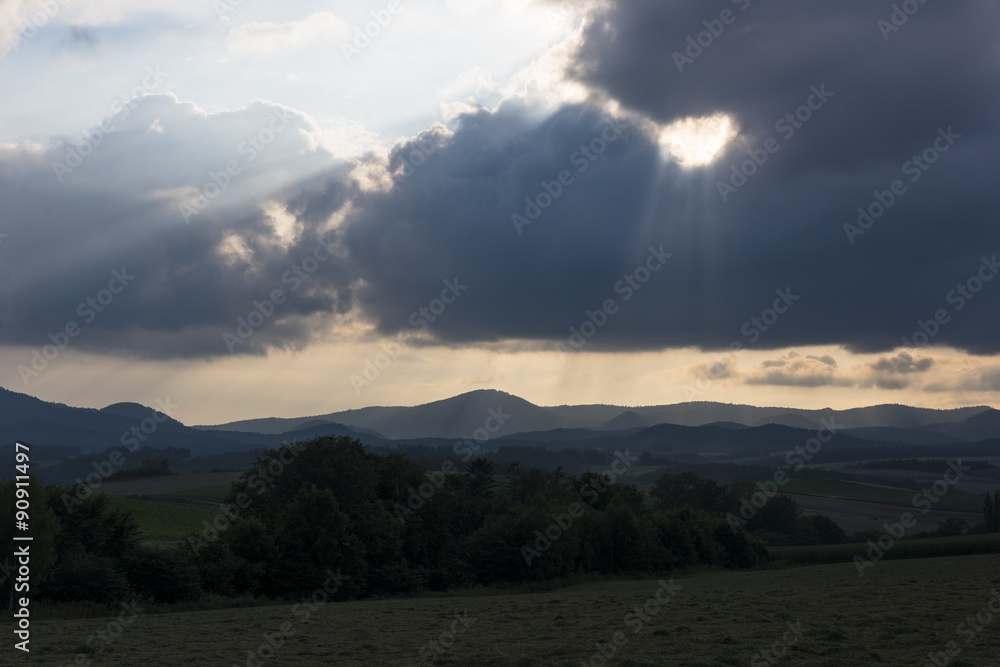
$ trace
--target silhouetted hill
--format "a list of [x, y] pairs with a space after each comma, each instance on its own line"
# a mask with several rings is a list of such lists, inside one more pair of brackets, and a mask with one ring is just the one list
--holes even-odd
[[[186, 449], [196, 456], [274, 447], [279, 444], [324, 435], [347, 435], [371, 446], [450, 446], [458, 439], [489, 435], [484, 452], [506, 446], [555, 450], [568, 448], [648, 451], [686, 460], [761, 459], [799, 447], [815, 434], [821, 418], [844, 427], [824, 449], [855, 448], [862, 459], [867, 449], [901, 457], [909, 445], [946, 448], [962, 439], [963, 451], [994, 453], [991, 442], [1000, 437], [1000, 412], [986, 407], [939, 410], [893, 405], [838, 411], [746, 406], [703, 402], [629, 408], [605, 405], [541, 407], [502, 391], [481, 390], [413, 407], [375, 407], [311, 417], [258, 419], [212, 427], [191, 428], [171, 418], [156, 422], [155, 431], [146, 434], [136, 429], [156, 414], [153, 409], [134, 403], [118, 403], [99, 410], [48, 403], [24, 394], [0, 389], [0, 428], [12, 437], [39, 446], [77, 448], [87, 453], [138, 443], [145, 447]], [[696, 421], [712, 417], [701, 425], [664, 421], [648, 427], [634, 425], [665, 416]], [[593, 425], [585, 428], [571, 421], [585, 413]], [[357, 423], [334, 420], [333, 415], [343, 415]], [[910, 426], [878, 423], [891, 419]], [[870, 425], [851, 429], [857, 423]], [[936, 449], [946, 455], [952, 450]]]
[[344, 435], [360, 439], [366, 444], [370, 445], [383, 444], [385, 439], [369, 434], [359, 432], [342, 424], [313, 420], [309, 426], [280, 434], [280, 442], [291, 442], [308, 440], [319, 436], [336, 435], [340, 436]]
[[743, 430], [750, 427], [746, 425], [733, 422], [722, 421], [720, 422], [715, 422], [710, 424], [706, 424], [706, 426], [715, 426], [728, 429], [735, 430]]
[[963, 442], [973, 442], [1000, 437], [1000, 410], [988, 409], [954, 423], [936, 423], [905, 428], [875, 427], [852, 429], [852, 434], [864, 438], [898, 442], [905, 442], [919, 444], [933, 444]]
[[888, 404], [858, 408], [836, 411], [838, 422], [846, 424], [850, 428], [878, 426], [912, 427], [932, 425], [939, 423], [955, 423], [993, 408], [986, 406], [980, 406], [950, 409], [921, 408], [895, 404]]
[[572, 426], [587, 428], [597, 428], [627, 411], [640, 415], [648, 425], [666, 423], [689, 426], [696, 426], [722, 422], [730, 422], [753, 426], [775, 423], [800, 428], [819, 428], [821, 419], [836, 417], [838, 422], [848, 428], [879, 426], [905, 427], [922, 426], [939, 423], [954, 423], [991, 409], [987, 406], [942, 410], [895, 405], [882, 405], [836, 411], [828, 408], [815, 410], [757, 406], [694, 401], [669, 405], [626, 407], [607, 405], [559, 406], [547, 408]]
[[[99, 452], [111, 447], [125, 447], [131, 449], [141, 447], [189, 449], [193, 455], [217, 454], [279, 445], [288, 436], [201, 430], [192, 428], [149, 407], [134, 403], [117, 403], [101, 409], [79, 408], [43, 401], [25, 394], [0, 389], [0, 429], [12, 438], [34, 446], [54, 448], [71, 448], [63, 451]], [[331, 424], [327, 426], [317, 426], [317, 430], [356, 437], [360, 434], [340, 424]]]
[[265, 434], [281, 434], [308, 426], [311, 422], [324, 421], [349, 425], [365, 431], [370, 431], [379, 420], [394, 413], [409, 408], [399, 407], [374, 406], [365, 408], [349, 410], [320, 415], [292, 418], [262, 418], [236, 421], [217, 425], [198, 425], [192, 427], [201, 430], [213, 430], [239, 432], [249, 432]]
[[551, 443], [556, 442], [584, 442], [588, 440], [626, 435], [641, 429], [625, 429], [618, 431], [611, 431], [576, 428], [562, 428], [542, 431], [520, 432], [500, 437], [499, 442], [506, 445], [513, 441], [523, 444], [545, 442]]
[[[566, 428], [573, 429], [617, 430], [646, 427], [663, 423], [696, 426], [725, 422], [750, 426], [760, 426], [772, 423], [807, 429], [819, 428], [822, 419], [834, 419], [845, 428], [919, 428], [931, 425], [954, 424], [985, 412], [997, 412], [986, 406], [941, 410], [895, 405], [883, 405], [837, 411], [829, 409], [811, 410], [704, 402], [689, 402], [670, 405], [630, 407], [601, 404], [573, 406], [538, 406], [508, 393], [490, 390], [479, 390], [431, 403], [410, 407], [372, 407], [297, 418], [270, 418], [246, 420], [213, 426], [197, 426], [203, 430], [217, 430], [279, 434], [298, 429], [318, 420], [335, 422], [388, 439], [409, 439], [425, 437], [456, 438], [470, 436], [475, 429], [482, 427], [490, 409], [502, 404], [512, 420], [492, 436]], [[936, 438], [917, 435], [917, 442], [930, 442]], [[896, 440], [888, 431], [885, 440]]]
[[893, 442], [917, 444], [942, 444], [962, 442], [961, 438], [947, 435], [920, 427], [914, 428], [882, 427], [861, 427], [863, 428], [847, 429], [845, 433], [859, 438], [889, 442]]
[[[486, 428], [488, 420], [490, 428], [496, 428], [490, 437], [497, 437], [521, 431], [535, 431], [553, 429], [566, 426], [559, 418], [547, 410], [511, 394], [494, 390], [478, 390], [450, 398], [398, 411], [381, 418], [375, 428], [386, 437], [394, 439], [430, 436], [450, 438], [461, 438], [470, 436], [478, 429]], [[497, 428], [497, 415], [505, 422]]]
[[616, 430], [648, 427], [652, 425], [646, 418], [633, 410], [627, 410], [622, 412], [617, 416], [601, 425], [599, 429], [606, 430]]
[[973, 441], [1000, 437], [1000, 411], [993, 409], [989, 409], [955, 423], [940, 423], [922, 427], [922, 430], [936, 432], [966, 441]]
[[[134, 423], [140, 422], [149, 417], [151, 413], [154, 409], [137, 403], [129, 402], [123, 402], [110, 405], [99, 410], [100, 413], [115, 415], [129, 419]], [[158, 418], [165, 420], [159, 423], [171, 423], [177, 426], [182, 426], [184, 425], [169, 416], [161, 413]]]

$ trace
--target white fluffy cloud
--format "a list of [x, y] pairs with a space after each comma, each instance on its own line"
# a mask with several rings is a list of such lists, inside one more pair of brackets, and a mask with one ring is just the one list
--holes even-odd
[[263, 22], [252, 22], [239, 25], [230, 29], [227, 36], [228, 57], [236, 58], [251, 56], [267, 56], [323, 42], [338, 42], [350, 39], [352, 32], [349, 24], [331, 12], [326, 11], [313, 14], [301, 20], [283, 23]]

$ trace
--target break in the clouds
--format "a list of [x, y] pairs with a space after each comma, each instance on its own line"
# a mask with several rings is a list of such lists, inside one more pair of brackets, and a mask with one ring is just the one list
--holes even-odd
[[[585, 93], [558, 103], [538, 87], [503, 88], [485, 76], [472, 77], [456, 116], [359, 157], [338, 153], [311, 116], [274, 100], [251, 102], [237, 111], [205, 110], [172, 92], [184, 82], [169, 79], [92, 123], [113, 126], [70, 173], [53, 166], [67, 161], [71, 142], [25, 140], [0, 147], [0, 194], [5, 202], [0, 290], [0, 342], [32, 346], [79, 315], [77, 306], [106, 286], [113, 270], [127, 269], [136, 279], [89, 323], [79, 348], [156, 357], [194, 357], [295, 348], [366, 325], [384, 336], [419, 332], [431, 343], [461, 347], [515, 341], [593, 351], [731, 348], [735, 342], [758, 350], [837, 344], [857, 353], [944, 344], [975, 353], [999, 353], [997, 294], [1000, 194], [994, 183], [1000, 144], [1000, 74], [995, 57], [1000, 41], [1000, 6], [984, 0], [924, 4], [894, 31], [878, 22], [893, 20], [891, 2], [670, 2], [632, 0], [602, 3], [559, 48], [569, 56], [555, 76]], [[350, 35], [347, 22], [327, 11], [292, 21], [227, 23], [224, 57], [237, 61]], [[786, 357], [752, 371], [747, 383], [822, 387], [840, 382], [832, 358]], [[878, 387], [902, 387], [923, 362], [910, 359], [910, 370], [871, 368]], [[434, 309], [451, 283], [463, 286], [446, 308]], [[257, 310], [260, 325], [237, 329]]]

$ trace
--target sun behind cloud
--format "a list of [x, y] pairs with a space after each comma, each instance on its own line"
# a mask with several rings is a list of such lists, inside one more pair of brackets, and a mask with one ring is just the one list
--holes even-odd
[[711, 164], [737, 134], [735, 124], [729, 115], [721, 113], [704, 117], [689, 117], [677, 120], [662, 129], [659, 138], [660, 145], [674, 157], [678, 163], [686, 167], [699, 167]]

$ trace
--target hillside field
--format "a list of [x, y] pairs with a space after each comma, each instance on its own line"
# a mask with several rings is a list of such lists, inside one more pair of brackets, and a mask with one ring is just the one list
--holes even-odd
[[202, 530], [204, 520], [212, 521], [214, 515], [209, 512], [178, 505], [130, 497], [108, 496], [112, 508], [131, 511], [138, 523], [140, 531], [140, 539], [149, 541], [178, 540], [185, 538], [192, 532]]
[[801, 479], [791, 478], [779, 491], [785, 494], [809, 495], [829, 498], [846, 499], [914, 508], [914, 497], [920, 496], [920, 502], [939, 511], [972, 512], [980, 512], [983, 504], [983, 496], [976, 494], [964, 494], [952, 491], [925, 501], [920, 491], [872, 483], [822, 479]]
[[[400, 666], [418, 664], [421, 650], [443, 636], [450, 648], [437, 656], [433, 664], [496, 667], [574, 667], [605, 664], [594, 656], [620, 632], [621, 643], [610, 663], [627, 667], [723, 665], [749, 667], [766, 664], [761, 652], [788, 638], [788, 654], [773, 664], [839, 667], [846, 665], [925, 665], [929, 652], [961, 651], [948, 663], [954, 667], [997, 665], [1000, 619], [995, 616], [977, 631], [961, 625], [991, 602], [992, 589], [1000, 589], [1000, 555], [881, 561], [861, 576], [850, 563], [765, 571], [696, 573], [674, 579], [681, 588], [659, 609], [651, 602], [645, 622], [634, 611], [654, 599], [661, 586], [655, 579], [590, 583], [537, 594], [431, 597], [335, 603], [319, 606], [305, 616], [306, 608], [290, 605], [167, 614], [139, 613], [103, 654], [87, 653], [88, 664], [101, 667], [199, 665], [275, 665]], [[91, 634], [108, 629], [109, 619], [34, 622], [30, 657], [15, 656], [14, 665], [72, 665]], [[250, 651], [259, 656], [266, 636], [279, 631], [284, 623], [287, 635], [274, 655], [250, 661]]]

